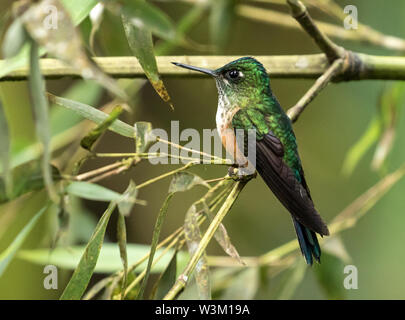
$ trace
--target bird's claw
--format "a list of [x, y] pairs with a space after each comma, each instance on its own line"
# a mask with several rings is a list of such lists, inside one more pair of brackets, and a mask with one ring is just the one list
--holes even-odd
[[228, 176], [234, 180], [237, 181], [247, 181], [253, 178], [256, 178], [257, 174], [256, 170], [255, 172], [254, 170], [253, 174], [251, 169], [247, 167], [243, 167], [231, 166], [228, 170]]

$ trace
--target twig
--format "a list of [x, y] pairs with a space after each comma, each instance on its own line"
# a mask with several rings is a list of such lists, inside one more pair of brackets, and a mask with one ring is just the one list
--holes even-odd
[[321, 32], [309, 14], [306, 8], [301, 1], [297, 0], [287, 0], [287, 2], [291, 8], [293, 17], [297, 20], [306, 32], [311, 36], [318, 46], [326, 55], [330, 63], [339, 58], [343, 58], [345, 50], [341, 47], [338, 46], [329, 39], [328, 36]]
[[184, 166], [179, 168], [165, 173], [161, 175], [154, 178], [148, 180], [138, 185], [137, 188], [138, 189], [142, 188], [155, 182], [185, 170], [196, 164], [197, 163], [190, 162]]
[[224, 159], [218, 157], [210, 154], [193, 149], [185, 147], [176, 143], [157, 137], [157, 139], [156, 140], [167, 144], [176, 148], [182, 150], [197, 154], [219, 161], [220, 163], [224, 161]]
[[[364, 24], [358, 23], [358, 28], [356, 31], [344, 29], [343, 27], [322, 21], [314, 20], [319, 29], [331, 38], [347, 41], [359, 42], [402, 52], [405, 51], [405, 42], [403, 39], [393, 36], [385, 35]], [[290, 19], [288, 14], [269, 9], [254, 7], [250, 5], [238, 5], [235, 10], [239, 16], [264, 23], [297, 30], [303, 30], [295, 22]], [[344, 19], [343, 9], [338, 6], [340, 14], [342, 12], [343, 18], [339, 17], [339, 23]], [[284, 4], [286, 0], [280, 0]], [[324, 9], [329, 8], [327, 4]], [[309, 5], [310, 3], [305, 2]]]
[[121, 166], [122, 164], [121, 160], [120, 162], [116, 162], [99, 168], [86, 172], [76, 176], [72, 177], [72, 179], [78, 181], [82, 181], [87, 179], [105, 172], [116, 168]]
[[295, 106], [291, 107], [287, 112], [287, 114], [290, 118], [292, 122], [295, 122], [308, 104], [318, 95], [321, 90], [327, 86], [327, 85], [332, 79], [336, 74], [339, 74], [342, 68], [344, 60], [342, 59], [336, 59], [332, 64], [322, 76], [318, 78], [314, 85], [309, 89], [301, 99], [297, 102]]

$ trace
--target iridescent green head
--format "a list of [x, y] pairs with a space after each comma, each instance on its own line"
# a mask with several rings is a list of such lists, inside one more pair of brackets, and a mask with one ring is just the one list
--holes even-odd
[[268, 75], [265, 69], [261, 63], [252, 57], [243, 57], [227, 64], [222, 67], [215, 70], [212, 70], [185, 65], [180, 63], [173, 63], [176, 65], [185, 68], [209, 74], [215, 78], [218, 90], [220, 101], [231, 106], [236, 106], [242, 108], [247, 106], [250, 104], [255, 102], [255, 100], [260, 101], [263, 95], [271, 95], [270, 83]]

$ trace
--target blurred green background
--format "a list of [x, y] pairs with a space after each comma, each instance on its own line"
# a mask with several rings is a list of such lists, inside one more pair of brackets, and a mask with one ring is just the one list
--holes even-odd
[[[311, 104], [294, 126], [308, 183], [317, 208], [325, 220], [329, 221], [356, 198], [382, 177], [369, 168], [374, 149], [368, 152], [349, 178], [342, 175], [342, 164], [347, 152], [363, 133], [377, 110], [378, 99], [386, 81], [356, 81], [329, 85]], [[346, 299], [405, 299], [405, 266], [404, 200], [405, 180], [401, 180], [354, 228], [342, 232], [342, 239], [359, 273], [359, 289], [345, 291]], [[294, 229], [286, 210], [281, 206], [259, 177], [249, 183], [224, 222], [233, 243], [242, 256], [257, 256], [279, 246], [295, 237]], [[169, 130], [171, 120], [180, 120], [180, 129], [194, 128], [201, 132], [205, 128], [214, 128], [217, 99], [215, 84], [211, 79], [163, 79], [175, 105], [174, 112], [159, 98], [149, 84], [145, 85], [137, 96], [136, 109], [133, 115], [126, 115], [121, 119], [131, 124], [137, 121], [150, 121], [154, 127]], [[298, 31], [251, 21], [236, 16], [228, 42], [221, 54], [238, 56], [310, 54], [319, 52], [307, 35]], [[0, 299], [33, 299], [58, 298], [61, 290], [44, 290], [42, 283], [44, 277], [43, 268], [16, 258], [0, 280]], [[26, 82], [0, 82], [3, 101], [7, 108], [12, 138], [12, 149], [14, 153], [36, 140]], [[360, 21], [384, 33], [405, 38], [405, 2], [400, 0], [358, 0], [354, 1], [336, 1], [343, 7], [347, 4], [357, 5]], [[139, 198], [148, 201], [148, 206], [136, 206], [127, 222], [128, 242], [150, 244], [155, 219], [167, 192], [169, 180], [164, 180], [140, 191]], [[33, 214], [43, 205], [44, 192], [24, 196], [12, 202], [0, 206], [0, 252], [4, 250]], [[107, 13], [97, 35], [97, 53], [104, 56], [131, 55], [119, 19]], [[174, 169], [174, 165], [154, 166], [144, 162], [126, 174], [102, 181], [102, 185], [121, 192], [125, 189], [130, 178], [139, 183], [159, 174]], [[312, 84], [314, 80], [272, 79], [271, 83], [273, 91], [285, 109], [293, 105]], [[185, 213], [189, 207], [203, 192], [202, 188], [195, 188], [187, 195], [177, 195], [170, 206], [162, 237], [167, 235], [183, 223]], [[77, 238], [82, 244], [90, 237], [92, 227], [105, 209], [106, 203], [84, 202], [82, 221], [72, 221], [71, 228], [76, 228]], [[312, 270], [308, 271], [292, 298], [297, 299], [327, 299]], [[53, 238], [48, 232], [54, 221], [47, 216], [41, 220], [25, 243], [24, 248], [50, 247]], [[133, 142], [108, 131], [97, 147], [97, 152], [133, 152]], [[388, 164], [389, 172], [395, 170], [405, 159], [404, 139], [405, 131], [405, 118], [401, 115], [397, 129], [397, 135]], [[208, 15], [188, 33], [190, 38], [200, 43], [209, 43]], [[189, 3], [156, 3], [176, 21], [190, 9]], [[47, 81], [47, 90], [58, 95], [80, 80], [61, 79]], [[222, 176], [227, 170], [223, 167], [199, 166], [192, 170], [206, 179]], [[386, 50], [340, 42], [346, 48], [371, 54], [392, 55], [396, 54]], [[177, 48], [170, 54], [177, 55], [206, 54], [190, 49]], [[59, 273], [59, 288], [63, 288], [68, 280], [70, 271]], [[115, 218], [107, 230], [108, 240], [115, 241]], [[85, 165], [83, 172], [107, 162], [93, 161]], [[0, 17], [13, 1], [3, 0], [0, 5]], [[222, 254], [221, 248], [211, 243], [208, 254]], [[87, 18], [80, 27], [84, 34], [89, 34], [90, 24]], [[101, 95], [93, 106], [100, 106], [109, 100], [106, 95]], [[272, 282], [264, 298], [271, 298]], [[315, 10], [311, 10], [315, 17], [326, 17]]]

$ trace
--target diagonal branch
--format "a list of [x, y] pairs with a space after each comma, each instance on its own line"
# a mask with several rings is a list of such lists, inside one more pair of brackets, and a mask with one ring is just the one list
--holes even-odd
[[313, 39], [317, 45], [326, 55], [329, 61], [332, 62], [337, 59], [344, 57], [345, 49], [337, 45], [329, 39], [327, 35], [320, 31], [320, 30], [314, 22], [314, 21], [301, 1], [297, 0], [287, 0], [292, 12], [293, 17], [297, 20], [302, 27]]
[[319, 93], [322, 89], [326, 87], [329, 82], [333, 79], [333, 77], [341, 71], [343, 64], [343, 59], [336, 59], [332, 64], [321, 77], [319, 77], [315, 83], [297, 103], [287, 111], [287, 114], [290, 118], [292, 122], [295, 122], [306, 107]]

